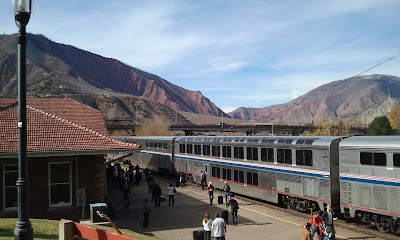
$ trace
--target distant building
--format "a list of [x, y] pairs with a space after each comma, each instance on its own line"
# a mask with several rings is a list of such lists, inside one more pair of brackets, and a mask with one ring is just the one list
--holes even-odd
[[[61, 99], [27, 99], [27, 152], [29, 187], [29, 205], [31, 218], [42, 218], [55, 219], [66, 218], [74, 220], [81, 218], [82, 212], [77, 196], [79, 191], [83, 190], [86, 194], [86, 214], [88, 214], [88, 206], [92, 203], [105, 202], [106, 193], [105, 174], [105, 155], [109, 153], [118, 153], [138, 150], [138, 145], [121, 142], [109, 137], [103, 116], [99, 111], [68, 98]], [[1, 173], [0, 184], [1, 188], [0, 195], [0, 217], [16, 217], [18, 205], [16, 182], [18, 178], [18, 106], [15, 99], [0, 99], [0, 169]]]

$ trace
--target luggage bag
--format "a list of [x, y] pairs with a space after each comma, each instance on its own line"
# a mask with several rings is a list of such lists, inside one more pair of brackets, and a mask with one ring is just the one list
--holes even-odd
[[224, 196], [220, 195], [218, 197], [218, 204], [223, 204], [223, 197]]
[[193, 232], [193, 240], [204, 240], [204, 230], [196, 230], [194, 231]]

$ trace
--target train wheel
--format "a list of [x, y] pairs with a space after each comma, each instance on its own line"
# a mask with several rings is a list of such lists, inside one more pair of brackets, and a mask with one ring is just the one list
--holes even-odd
[[382, 217], [379, 223], [377, 223], [377, 227], [379, 231], [386, 233], [389, 232], [390, 228], [390, 222], [387, 220], [389, 219], [383, 218]]

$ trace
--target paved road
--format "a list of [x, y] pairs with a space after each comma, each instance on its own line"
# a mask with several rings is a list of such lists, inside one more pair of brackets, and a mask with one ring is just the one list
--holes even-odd
[[[141, 182], [141, 185], [134, 187], [131, 196], [131, 211], [124, 211], [121, 206], [122, 202], [122, 193], [114, 188], [110, 188], [109, 198], [114, 200], [116, 210], [114, 214], [114, 221], [119, 228], [126, 228], [152, 235], [164, 240], [178, 240], [193, 239], [192, 234], [194, 230], [202, 229], [201, 221], [205, 213], [209, 213], [211, 217], [217, 212], [221, 212], [225, 207], [225, 205], [218, 205], [215, 198], [215, 205], [210, 205], [206, 191], [194, 185], [190, 185], [184, 189], [178, 188], [175, 198], [175, 206], [168, 206], [168, 202], [161, 202], [161, 207], [155, 209], [153, 201], [151, 203], [151, 195], [147, 193], [147, 182]], [[297, 240], [301, 239], [300, 230], [300, 225], [308, 220], [307, 219], [264, 206], [239, 199], [239, 221], [237, 226], [232, 225], [230, 215], [226, 235], [226, 240], [233, 240], [256, 239], [256, 240], [271, 239]], [[337, 227], [337, 239], [359, 239], [378, 240], [379, 238]], [[142, 217], [141, 208], [144, 198], [149, 198], [152, 212], [150, 216], [149, 228], [145, 229], [141, 228], [143, 216]], [[163, 196], [166, 196], [167, 188], [167, 180], [155, 176], [156, 181], [159, 182], [162, 189]]]

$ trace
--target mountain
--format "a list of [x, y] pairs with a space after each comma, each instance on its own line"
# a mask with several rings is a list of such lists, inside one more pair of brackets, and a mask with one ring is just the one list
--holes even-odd
[[[41, 35], [28, 34], [27, 59], [27, 97], [54, 97], [67, 96], [82, 102], [102, 111], [106, 118], [128, 118], [135, 117], [139, 109], [142, 117], [148, 117], [153, 114], [165, 116], [170, 119], [177, 117], [175, 111], [191, 112], [204, 115], [221, 116], [222, 110], [198, 91], [191, 91], [173, 84], [158, 76], [148, 73], [127, 65], [115, 59], [107, 58], [67, 45], [56, 43]], [[12, 98], [17, 96], [17, 35], [0, 35], [0, 97]], [[179, 121], [188, 122], [185, 118], [179, 115]]]
[[[306, 94], [299, 97], [287, 103], [261, 108], [247, 108], [241, 107], [227, 114], [234, 118], [246, 120], [253, 119], [258, 122], [262, 122], [273, 123], [282, 120], [291, 125], [305, 124], [326, 119], [333, 119], [338, 118], [350, 120], [361, 119], [365, 123], [372, 121], [375, 117], [387, 114], [391, 106], [398, 105], [400, 97], [400, 78], [388, 75], [366, 75], [332, 82], [321, 86], [312, 90]], [[391, 96], [389, 99], [389, 92]]]

